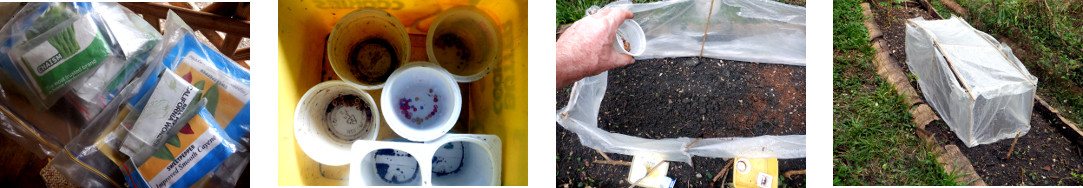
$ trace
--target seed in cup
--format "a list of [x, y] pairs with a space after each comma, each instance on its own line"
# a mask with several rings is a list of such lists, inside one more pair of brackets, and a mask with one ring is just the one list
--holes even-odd
[[456, 33], [445, 33], [436, 38], [433, 45], [435, 49], [433, 51], [439, 63], [451, 73], [460, 75], [480, 72], [485, 66], [481, 61], [481, 52], [473, 48], [479, 47], [473, 41]]
[[[439, 112], [439, 107], [438, 103], [440, 99], [439, 95], [434, 93], [434, 91], [431, 87], [426, 94], [419, 94], [415, 93], [413, 98], [405, 97], [399, 98], [399, 109], [398, 107], [399, 114], [403, 116], [403, 118], [415, 123], [415, 124], [419, 125], [430, 119]], [[429, 110], [424, 109], [429, 105]], [[427, 102], [431, 100], [431, 103]], [[424, 112], [428, 111], [428, 113]]]

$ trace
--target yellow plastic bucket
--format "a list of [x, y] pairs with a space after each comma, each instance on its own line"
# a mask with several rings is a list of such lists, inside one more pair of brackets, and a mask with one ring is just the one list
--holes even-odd
[[[326, 80], [339, 80], [326, 59], [326, 40], [337, 21], [358, 8], [376, 8], [386, 10], [398, 18], [407, 29], [411, 44], [410, 61], [429, 61], [425, 49], [425, 43], [427, 31], [438, 14], [455, 6], [472, 6], [482, 10], [489, 15], [500, 32], [501, 60], [488, 75], [474, 82], [460, 84], [464, 100], [462, 112], [453, 132], [497, 135], [502, 141], [502, 184], [507, 185], [527, 185], [527, 39], [527, 3], [522, 0], [509, 1], [501, 0], [444, 0], [440, 1], [378, 0], [288, 0], [279, 2], [279, 93], [278, 126], [279, 186], [309, 185], [347, 185], [349, 166], [329, 166], [318, 164], [301, 151], [294, 137], [293, 122], [295, 108], [300, 98], [310, 88]], [[383, 121], [378, 139], [382, 140], [398, 138]], [[372, 98], [380, 98], [380, 90], [368, 90]]]

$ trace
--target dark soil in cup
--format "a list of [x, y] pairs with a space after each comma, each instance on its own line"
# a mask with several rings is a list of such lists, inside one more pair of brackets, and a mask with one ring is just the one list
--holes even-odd
[[434, 53], [439, 63], [442, 67], [446, 69], [451, 73], [457, 75], [464, 75], [473, 74], [479, 72], [483, 65], [479, 57], [480, 55], [476, 48], [471, 41], [467, 40], [463, 37], [453, 33], [447, 33], [439, 36], [433, 41]]
[[384, 83], [393, 71], [401, 64], [399, 57], [393, 46], [387, 40], [376, 38], [365, 40], [353, 46], [348, 58], [348, 64], [351, 72], [356, 79], [362, 83], [374, 85]]
[[[367, 102], [358, 96], [354, 95], [340, 95], [330, 102], [325, 111], [327, 124], [327, 131], [337, 138], [340, 138], [348, 141], [352, 141], [358, 139], [362, 135], [368, 134], [369, 131], [374, 119], [373, 113], [370, 109]], [[364, 114], [364, 117], [360, 117], [352, 116], [352, 114], [344, 114], [336, 115], [332, 114], [335, 110], [341, 108], [354, 108]], [[356, 129], [351, 129], [351, 131], [343, 132], [336, 131], [332, 128], [335, 124], [344, 124], [351, 125], [357, 125]], [[336, 122], [338, 121], [345, 121], [343, 122]]]
[[[642, 60], [630, 65], [610, 70], [606, 94], [601, 104], [597, 127], [612, 132], [652, 139], [684, 137], [696, 138], [731, 137], [746, 137], [768, 135], [805, 135], [805, 67], [797, 66], [743, 62], [704, 58], [686, 57]], [[576, 134], [557, 125], [557, 185], [572, 187], [590, 186], [597, 187], [626, 187], [632, 183], [626, 180], [630, 166], [592, 163], [596, 160], [605, 160], [593, 149], [582, 145]], [[676, 180], [675, 187], [718, 187], [732, 180], [732, 172], [714, 182], [713, 178], [732, 159], [693, 157], [694, 166], [679, 162], [671, 163], [668, 175]], [[778, 171], [780, 175], [788, 171], [805, 170], [805, 159], [780, 159]], [[805, 175], [796, 175], [782, 179], [779, 187], [805, 187]], [[557, 90], [557, 109], [564, 107], [569, 99], [570, 87]], [[631, 161], [632, 156], [612, 153], [606, 154], [615, 160]]]

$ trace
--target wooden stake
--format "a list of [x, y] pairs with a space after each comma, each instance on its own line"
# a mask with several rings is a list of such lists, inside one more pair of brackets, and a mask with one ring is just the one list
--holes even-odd
[[783, 172], [783, 176], [788, 177], [786, 178], [791, 178], [791, 176], [797, 175], [801, 175], [806, 174], [806, 170], [791, 170], [793, 171], [788, 171], [784, 173]]
[[705, 29], [703, 35], [703, 40], [701, 43], [701, 51], [699, 57], [700, 58], [702, 58], [704, 46], [705, 46], [707, 32], [708, 32], [710, 22], [711, 14], [713, 14], [713, 8], [714, 0], [712, 0], [711, 3], [709, 10], [709, 14], [707, 16], [707, 22], [705, 25]]
[[714, 185], [720, 177], [722, 177], [728, 174], [728, 171], [729, 169], [732, 165], [734, 161], [734, 160], [730, 159], [732, 160], [726, 160], [728, 161], [726, 165], [724, 165], [724, 168], [717, 173], [717, 177], [716, 175], [712, 180], [712, 186], [710, 187], [716, 187]]
[[601, 164], [616, 165], [627, 166], [631, 166], [631, 162], [626, 161], [614, 160], [596, 160], [592, 162], [594, 163]]
[[612, 159], [604, 153], [599, 150], [595, 149], [595, 151], [599, 154], [607, 161], [612, 161]]
[[684, 148], [683, 147], [683, 151], [686, 151], [696, 143], [701, 140], [702, 140], [702, 136], [701, 138], [698, 138], [692, 142]]
[[1006, 157], [1006, 158], [1010, 159], [1010, 157], [1018, 140], [1019, 136], [1021, 132], [1022, 131], [1017, 131], [1017, 133], [1014, 140], [1013, 141]]

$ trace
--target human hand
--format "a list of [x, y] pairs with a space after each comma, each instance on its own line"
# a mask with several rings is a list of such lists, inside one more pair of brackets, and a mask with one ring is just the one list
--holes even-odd
[[633, 14], [629, 10], [619, 9], [603, 9], [572, 24], [556, 42], [556, 53], [557, 87], [561, 88], [585, 77], [599, 74], [610, 69], [631, 64], [634, 60], [632, 56], [617, 51], [613, 46], [617, 30], [624, 20], [633, 18]]

